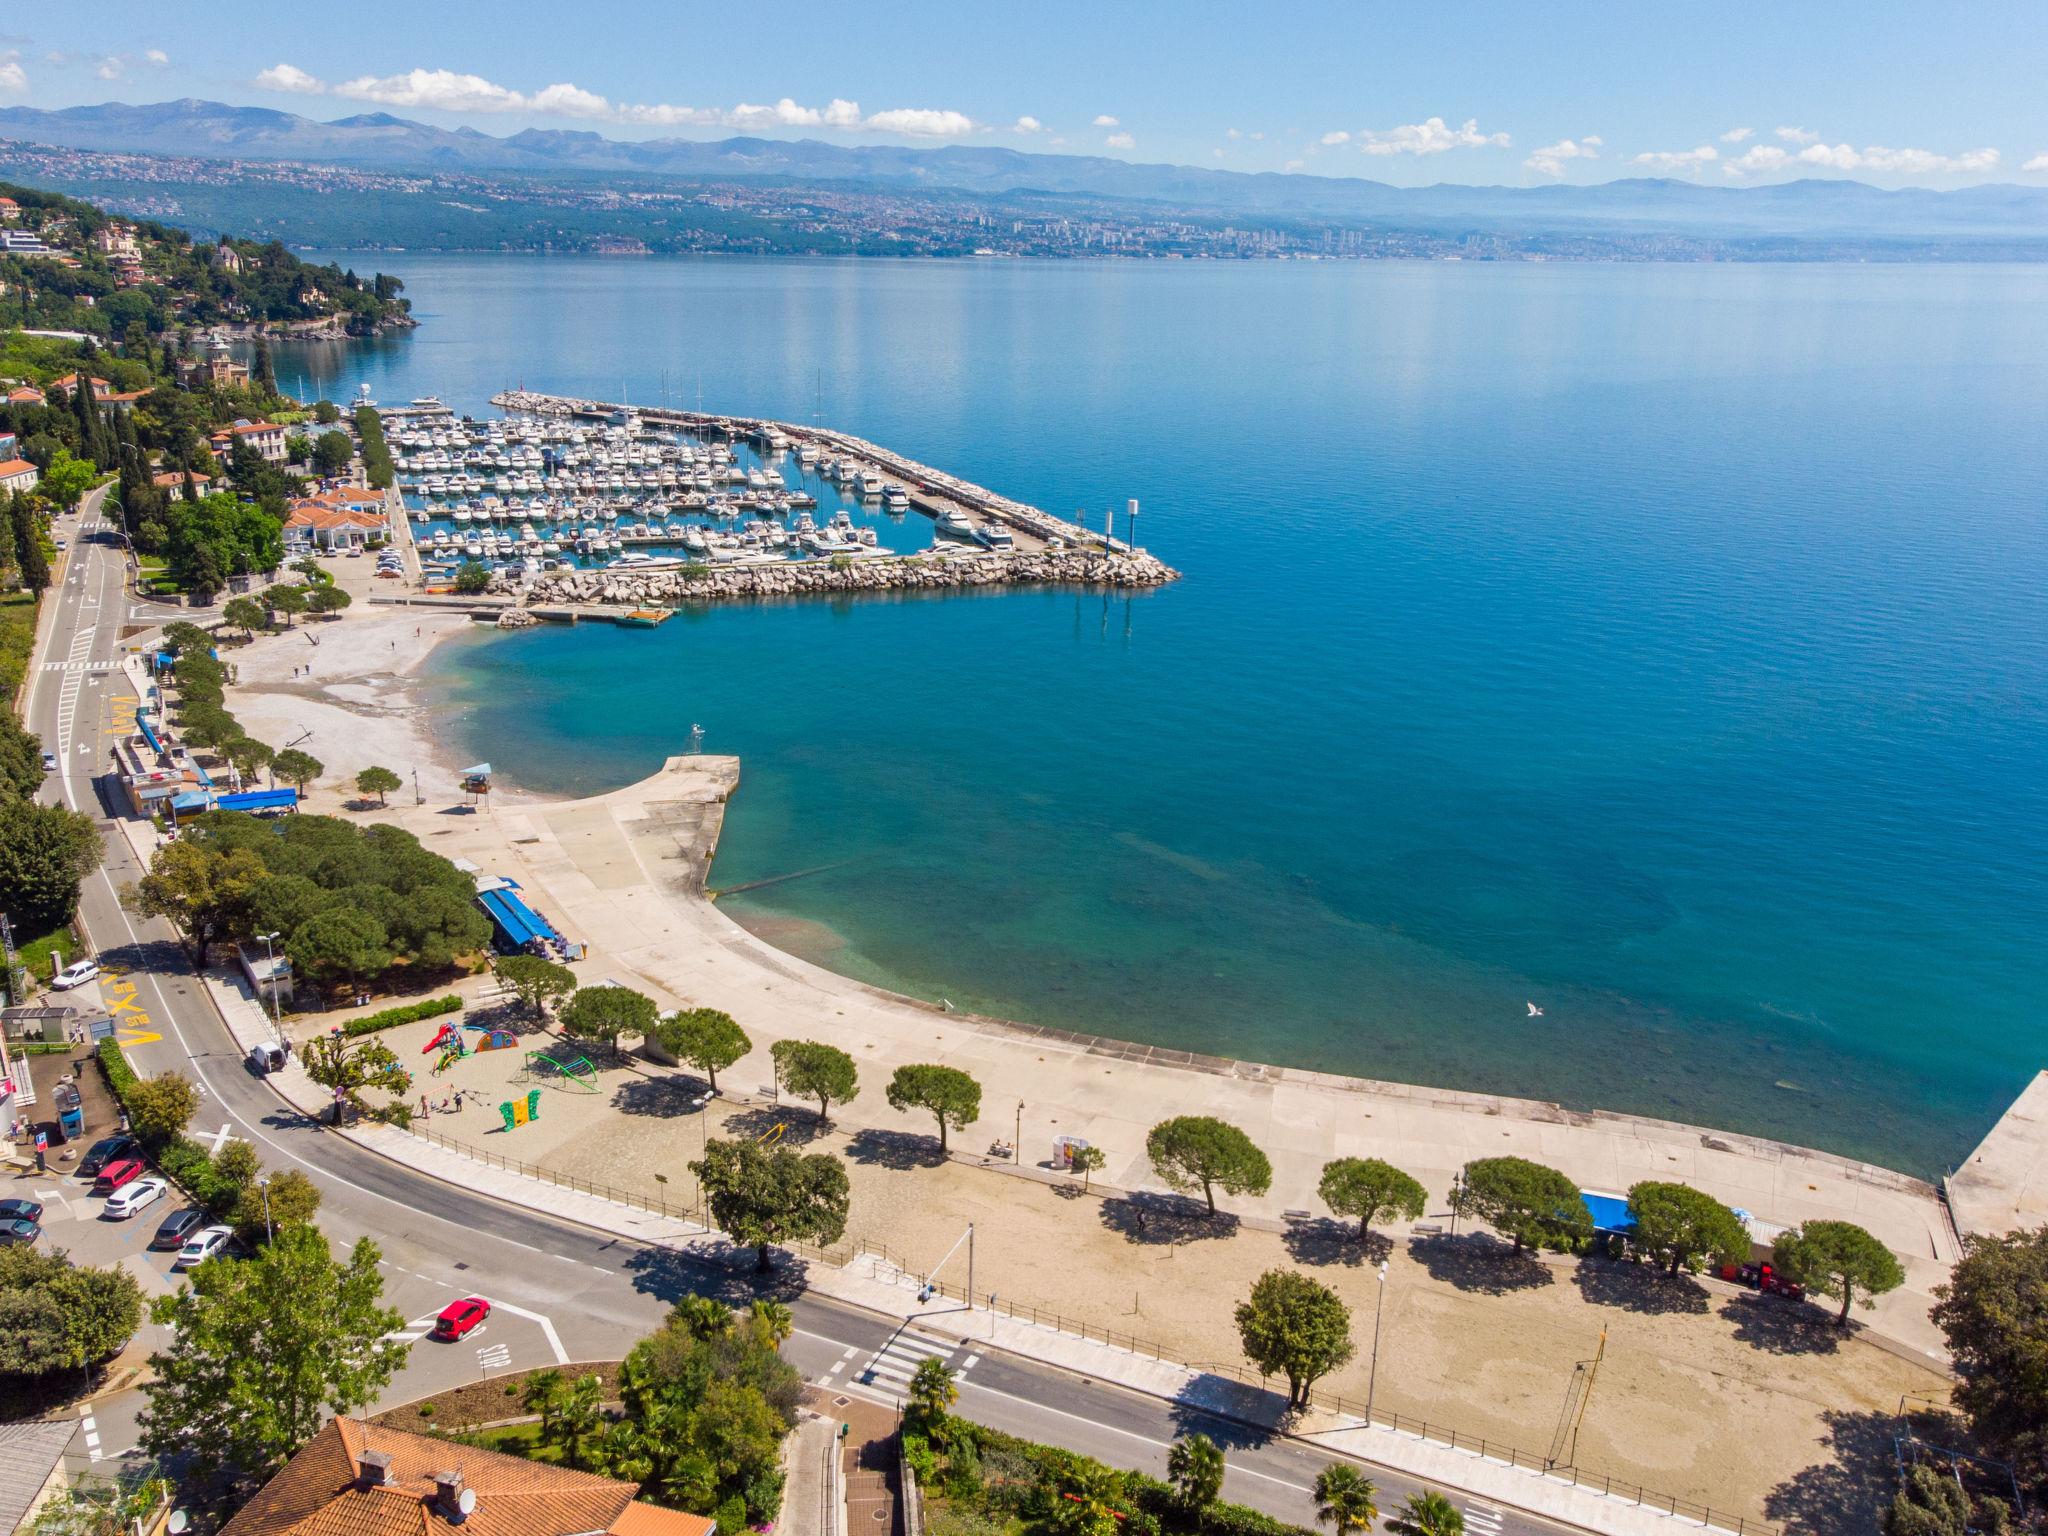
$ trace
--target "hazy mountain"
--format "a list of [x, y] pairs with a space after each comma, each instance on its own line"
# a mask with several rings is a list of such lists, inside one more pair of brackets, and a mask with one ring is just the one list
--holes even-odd
[[709, 142], [672, 138], [625, 142], [587, 131], [529, 129], [500, 138], [471, 129], [442, 129], [379, 112], [322, 122], [296, 114], [189, 99], [150, 105], [106, 104], [53, 111], [21, 107], [0, 110], [0, 136], [76, 149], [255, 160], [290, 160], [377, 168], [631, 175], [909, 185], [990, 194], [1031, 191], [1069, 196], [1145, 200], [1228, 215], [1331, 218], [1405, 227], [1569, 230], [1596, 227], [1774, 236], [1798, 234], [1893, 238], [2043, 235], [2048, 232], [2048, 188], [1991, 185], [1951, 191], [1884, 190], [1849, 180], [1808, 180], [1758, 187], [1704, 186], [1659, 179], [1630, 179], [1589, 186], [1398, 188], [1370, 180], [1296, 174], [1246, 173], [962, 144], [930, 149], [739, 137]]

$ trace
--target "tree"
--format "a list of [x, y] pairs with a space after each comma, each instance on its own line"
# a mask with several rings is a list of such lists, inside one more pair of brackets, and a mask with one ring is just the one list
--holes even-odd
[[858, 1076], [854, 1062], [844, 1051], [818, 1042], [785, 1040], [771, 1046], [776, 1082], [781, 1089], [801, 1098], [818, 1098], [820, 1123], [829, 1127], [829, 1107], [832, 1102], [846, 1103], [858, 1095]]
[[1325, 1163], [1318, 1189], [1319, 1197], [1336, 1215], [1354, 1217], [1359, 1223], [1359, 1240], [1363, 1245], [1374, 1222], [1394, 1219], [1415, 1220], [1423, 1214], [1428, 1194], [1417, 1180], [1383, 1160], [1348, 1157]]
[[360, 771], [356, 777], [356, 787], [361, 794], [377, 794], [379, 806], [386, 806], [388, 793], [400, 788], [403, 782], [395, 772], [382, 766], [371, 766]]
[[578, 989], [560, 1012], [561, 1028], [574, 1039], [601, 1041], [614, 1056], [619, 1055], [619, 1037], [628, 1034], [644, 1037], [655, 1029], [660, 1011], [652, 999], [627, 987], [600, 985]]
[[1781, 1274], [1817, 1294], [1842, 1300], [1836, 1324], [1846, 1328], [1851, 1304], [1858, 1299], [1866, 1309], [1874, 1305], [1874, 1298], [1903, 1284], [1904, 1272], [1895, 1256], [1864, 1228], [1844, 1221], [1815, 1220], [1780, 1236], [1774, 1246], [1774, 1262]]
[[0, 1379], [49, 1377], [79, 1370], [117, 1354], [133, 1335], [141, 1317], [141, 1294], [133, 1276], [121, 1268], [99, 1269], [75, 1267], [62, 1253], [42, 1252], [26, 1246], [0, 1247]]
[[33, 801], [11, 800], [0, 817], [0, 900], [9, 916], [26, 931], [43, 932], [66, 923], [76, 911], [80, 888], [85, 877], [99, 867], [103, 854], [102, 841], [91, 815]]
[[1082, 1174], [1084, 1181], [1084, 1194], [1088, 1192], [1093, 1173], [1102, 1170], [1106, 1164], [1106, 1152], [1101, 1148], [1092, 1144], [1073, 1148], [1070, 1157], [1070, 1168]]
[[914, 1423], [928, 1433], [932, 1427], [943, 1423], [948, 1410], [957, 1401], [958, 1393], [953, 1374], [944, 1360], [936, 1356], [928, 1356], [919, 1362], [908, 1385], [907, 1396], [909, 1415]]
[[92, 460], [74, 458], [68, 450], [60, 448], [40, 474], [37, 491], [60, 510], [70, 510], [93, 484], [99, 473], [97, 466]]
[[1954, 1401], [1968, 1418], [1973, 1435], [2016, 1465], [2048, 1470], [2048, 1225], [2029, 1232], [2016, 1232], [2000, 1237], [1969, 1236], [1947, 1283], [1937, 1288], [1932, 1318], [1945, 1336], [1959, 1384], [1953, 1388]]
[[577, 985], [575, 974], [566, 967], [540, 956], [520, 954], [500, 958], [493, 962], [493, 972], [502, 986], [513, 993], [537, 1021], [545, 1022], [550, 1004], [572, 993]]
[[1220, 1497], [1225, 1472], [1225, 1459], [1222, 1451], [1209, 1436], [1194, 1432], [1173, 1441], [1167, 1460], [1167, 1477], [1183, 1510], [1197, 1517]]
[[339, 1126], [344, 1102], [359, 1115], [375, 1113], [362, 1097], [363, 1089], [374, 1088], [399, 1098], [408, 1093], [412, 1077], [389, 1046], [370, 1038], [354, 1040], [332, 1031], [309, 1040], [303, 1048], [303, 1062], [309, 1078], [336, 1094], [335, 1123]]
[[309, 612], [324, 616], [337, 614], [352, 605], [352, 595], [342, 587], [329, 582], [312, 588], [305, 602]]
[[770, 1299], [756, 1299], [750, 1306], [749, 1317], [767, 1341], [770, 1348], [779, 1348], [796, 1331], [793, 1310], [785, 1303]]
[[184, 839], [160, 847], [152, 856], [147, 874], [122, 892], [123, 902], [141, 915], [164, 917], [194, 946], [198, 962], [203, 966], [212, 941], [246, 932], [246, 917], [252, 892], [267, 874], [261, 860], [247, 848], [233, 848], [224, 851], [194, 840]]
[[324, 764], [298, 748], [287, 748], [276, 753], [272, 762], [272, 770], [276, 776], [295, 786], [303, 794], [309, 785], [324, 773]]
[[829, 1155], [803, 1155], [787, 1147], [764, 1148], [754, 1141], [711, 1140], [702, 1159], [689, 1165], [705, 1191], [714, 1221], [737, 1243], [756, 1248], [758, 1270], [769, 1270], [771, 1244], [805, 1240], [824, 1247], [843, 1236], [850, 1200], [849, 1182], [843, 1162]]
[[939, 1064], [912, 1064], [897, 1068], [886, 1090], [887, 1102], [897, 1111], [920, 1110], [933, 1114], [937, 1122], [942, 1157], [948, 1152], [948, 1129], [961, 1129], [978, 1119], [981, 1099], [981, 1086], [969, 1073]]
[[38, 1510], [34, 1523], [19, 1528], [30, 1536], [121, 1536], [130, 1531], [148, 1529], [154, 1517], [170, 1502], [176, 1485], [168, 1479], [125, 1469], [109, 1480], [88, 1474], [57, 1491]]
[[330, 478], [339, 475], [347, 469], [353, 457], [355, 447], [348, 435], [337, 430], [322, 432], [312, 444], [313, 463], [321, 476]]
[[228, 743], [223, 749], [227, 759], [244, 782], [252, 781], [259, 772], [273, 761], [275, 756], [273, 749], [261, 742], [245, 736]]
[[155, 1379], [145, 1386], [144, 1439], [150, 1454], [220, 1469], [230, 1480], [260, 1480], [311, 1439], [328, 1415], [351, 1413], [375, 1401], [405, 1359], [410, 1346], [392, 1337], [404, 1324], [403, 1314], [380, 1304], [379, 1251], [367, 1238], [359, 1241], [344, 1262], [333, 1259], [326, 1237], [313, 1226], [294, 1226], [247, 1261], [210, 1260], [187, 1274], [185, 1288], [151, 1302], [151, 1319], [173, 1331], [171, 1345], [150, 1357]]
[[229, 626], [243, 629], [251, 638], [257, 629], [268, 627], [269, 613], [261, 602], [246, 596], [239, 596], [229, 600], [222, 609], [222, 620]]
[[477, 561], [465, 561], [454, 573], [452, 584], [457, 593], [467, 595], [482, 593], [490, 586], [491, 572], [488, 567]]
[[261, 1177], [243, 1186], [227, 1217], [245, 1243], [251, 1246], [266, 1240], [268, 1234], [311, 1223], [322, 1200], [318, 1186], [299, 1169], [290, 1169], [266, 1179]]
[[1336, 1536], [1347, 1536], [1350, 1531], [1369, 1531], [1378, 1517], [1375, 1484], [1349, 1464], [1337, 1463], [1324, 1468], [1318, 1475], [1314, 1485], [1318, 1522], [1330, 1525]]
[[307, 611], [309, 595], [305, 587], [287, 584], [275, 584], [264, 589], [259, 599], [270, 611], [285, 615], [287, 628], [291, 627], [291, 618]]
[[1902, 1485], [1884, 1514], [1881, 1526], [1883, 1536], [2005, 1536], [2012, 1528], [2008, 1506], [1994, 1497], [1972, 1498], [1958, 1478], [1920, 1461], [1907, 1470]]
[[314, 420], [321, 425], [330, 425], [338, 421], [340, 416], [338, 408], [330, 400], [322, 399], [315, 403], [313, 410]]
[[1453, 1195], [1452, 1208], [1457, 1214], [1482, 1221], [1513, 1241], [1517, 1253], [1528, 1244], [1561, 1246], [1591, 1237], [1591, 1216], [1574, 1182], [1558, 1170], [1517, 1157], [1496, 1157], [1469, 1162]]
[[1172, 1189], [1187, 1192], [1200, 1187], [1212, 1216], [1216, 1213], [1215, 1187], [1233, 1194], [1264, 1194], [1270, 1187], [1272, 1170], [1267, 1156], [1240, 1130], [1220, 1120], [1203, 1116], [1181, 1116], [1159, 1123], [1148, 1133], [1147, 1150], [1155, 1172]]
[[353, 986], [366, 974], [380, 974], [392, 961], [387, 928], [374, 915], [346, 907], [336, 907], [316, 913], [287, 937], [282, 947], [296, 969], [309, 979], [323, 984], [345, 979]]
[[1628, 1193], [1628, 1212], [1636, 1223], [1635, 1240], [1653, 1253], [1669, 1253], [1668, 1270], [1675, 1275], [1681, 1265], [1694, 1269], [1707, 1260], [1745, 1258], [1751, 1245], [1748, 1231], [1732, 1210], [1703, 1192], [1682, 1184], [1647, 1181], [1632, 1186]]
[[712, 1092], [717, 1093], [716, 1073], [743, 1058], [751, 1047], [749, 1039], [729, 1014], [717, 1009], [699, 1008], [678, 1011], [663, 1019], [654, 1030], [654, 1038], [670, 1056], [705, 1073]]
[[1350, 1337], [1349, 1312], [1334, 1291], [1297, 1271], [1274, 1269], [1263, 1274], [1234, 1313], [1245, 1353], [1264, 1375], [1284, 1374], [1289, 1382], [1290, 1406], [1306, 1407], [1313, 1382], [1350, 1359], [1355, 1351]]
[[1463, 1536], [1465, 1528], [1462, 1512], [1448, 1498], [1433, 1489], [1409, 1495], [1401, 1512], [1385, 1522], [1385, 1529], [1395, 1536]]
[[131, 1129], [147, 1143], [167, 1140], [185, 1130], [198, 1106], [198, 1093], [192, 1082], [176, 1071], [168, 1071], [140, 1081], [130, 1088], [125, 1098]]
[[313, 455], [314, 441], [302, 433], [293, 432], [287, 435], [285, 443], [286, 462], [294, 464], [309, 463]]

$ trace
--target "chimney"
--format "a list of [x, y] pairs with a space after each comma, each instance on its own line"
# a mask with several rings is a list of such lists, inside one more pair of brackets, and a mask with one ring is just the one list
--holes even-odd
[[443, 1516], [451, 1521], [461, 1521], [474, 1507], [474, 1495], [465, 1493], [463, 1472], [459, 1469], [433, 1473], [436, 1507]]
[[358, 1454], [356, 1460], [359, 1485], [365, 1488], [390, 1485], [392, 1458], [386, 1453], [373, 1450], [366, 1450]]

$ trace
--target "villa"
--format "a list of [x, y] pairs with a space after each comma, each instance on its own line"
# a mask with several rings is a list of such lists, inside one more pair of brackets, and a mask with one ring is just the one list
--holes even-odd
[[39, 483], [40, 473], [36, 465], [26, 459], [11, 458], [0, 462], [0, 491], [33, 491]]
[[355, 488], [342, 487], [324, 490], [292, 502], [282, 529], [287, 544], [315, 546], [325, 550], [361, 548], [387, 537], [388, 526], [382, 493]]
[[237, 442], [246, 442], [270, 463], [283, 463], [286, 458], [286, 429], [278, 424], [241, 421], [212, 436], [211, 445], [217, 455], [225, 458], [231, 455]]

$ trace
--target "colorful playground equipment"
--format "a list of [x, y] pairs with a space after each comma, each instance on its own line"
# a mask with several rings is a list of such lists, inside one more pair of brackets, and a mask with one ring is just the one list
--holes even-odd
[[467, 1025], [464, 1027], [483, 1031], [482, 1037], [473, 1044], [471, 1049], [478, 1052], [513, 1048], [517, 1043], [518, 1038], [512, 1031], [481, 1025]]
[[499, 1107], [504, 1123], [504, 1129], [508, 1132], [518, 1126], [537, 1120], [540, 1097], [540, 1089], [534, 1088], [522, 1099], [503, 1102]]
[[787, 1122], [778, 1122], [756, 1138], [758, 1146], [773, 1146], [778, 1144], [786, 1134], [787, 1128]]
[[547, 1049], [528, 1051], [525, 1055], [522, 1075], [573, 1087], [586, 1092], [599, 1092], [595, 1069], [586, 1057], [558, 1058]]

